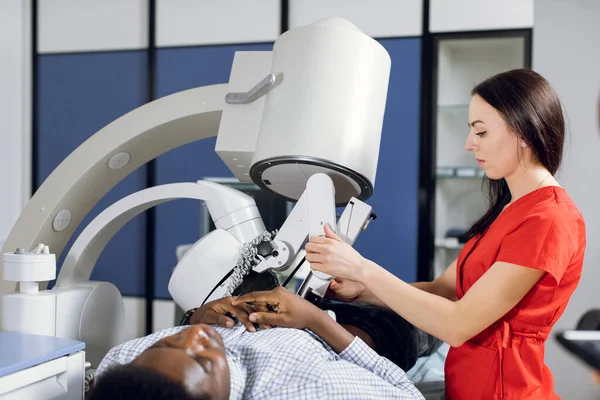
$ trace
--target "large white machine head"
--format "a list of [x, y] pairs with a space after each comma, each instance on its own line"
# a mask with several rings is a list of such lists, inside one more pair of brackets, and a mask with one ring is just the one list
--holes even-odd
[[[366, 35], [350, 22], [337, 18], [332, 18], [286, 32], [276, 41], [272, 52], [254, 53], [236, 53], [229, 84], [233, 90], [248, 90], [257, 84], [246, 97], [266, 91], [266, 95], [250, 107], [240, 107], [244, 95], [232, 96], [224, 110], [216, 146], [216, 151], [240, 181], [253, 181], [261, 187], [297, 201], [305, 189], [308, 178], [316, 173], [325, 173], [333, 180], [336, 191], [336, 203], [343, 206], [352, 196], [364, 200], [372, 194], [375, 180], [391, 63], [389, 55], [379, 43]], [[256, 65], [256, 70], [249, 74], [249, 64]]]

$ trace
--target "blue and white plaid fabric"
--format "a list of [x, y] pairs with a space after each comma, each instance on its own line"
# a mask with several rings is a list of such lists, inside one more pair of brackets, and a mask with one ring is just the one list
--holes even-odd
[[[378, 355], [358, 337], [339, 355], [317, 336], [307, 330], [276, 328], [249, 333], [242, 324], [237, 323], [232, 329], [214, 327], [224, 340], [231, 377], [231, 399], [338, 399], [342, 400], [357, 399], [425, 399], [407, 377], [404, 371], [387, 359]], [[102, 372], [114, 365], [130, 363], [146, 349], [162, 338], [175, 334], [187, 327], [183, 326], [166, 329], [143, 338], [131, 340], [112, 349], [102, 361], [96, 374], [101, 379]]]

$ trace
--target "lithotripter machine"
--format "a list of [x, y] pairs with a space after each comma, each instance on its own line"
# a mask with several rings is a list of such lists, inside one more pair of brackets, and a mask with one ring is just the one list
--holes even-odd
[[[111, 122], [78, 147], [50, 175], [27, 204], [4, 244], [0, 266], [1, 321], [0, 346], [0, 399], [83, 399], [86, 363], [94, 369], [111, 347], [121, 343], [124, 312], [122, 296], [112, 283], [88, 280], [102, 250], [119, 229], [141, 212], [167, 201], [186, 198], [205, 201], [217, 229], [199, 239], [177, 264], [168, 286], [174, 301], [185, 310], [231, 293], [251, 269], [258, 272], [296, 268], [304, 257], [303, 248], [309, 235], [324, 235], [324, 224], [330, 224], [345, 241], [352, 243], [372, 218], [371, 208], [363, 202], [373, 194], [391, 63], [387, 50], [348, 21], [332, 18], [288, 31], [276, 40], [272, 51], [235, 52], [229, 83], [186, 90], [148, 103]], [[252, 198], [229, 187], [206, 181], [160, 185], [134, 193], [107, 207], [78, 235], [56, 277], [56, 259], [88, 212], [112, 188], [133, 171], [167, 151], [195, 141], [217, 136], [215, 150], [239, 181], [253, 183], [297, 203], [278, 232], [268, 233]], [[301, 286], [299, 294], [313, 301], [323, 297], [331, 276], [312, 271]], [[346, 206], [338, 221], [334, 207]], [[53, 289], [45, 290], [48, 281], [56, 279]]]

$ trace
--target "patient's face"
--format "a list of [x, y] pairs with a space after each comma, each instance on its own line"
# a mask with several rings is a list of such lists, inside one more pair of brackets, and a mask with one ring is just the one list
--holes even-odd
[[190, 327], [175, 335], [167, 337], [159, 341], [149, 348], [134, 360], [132, 364], [152, 369], [183, 385], [190, 394], [197, 396], [210, 393], [212, 399], [228, 399], [230, 390], [230, 376], [223, 341], [219, 334], [209, 326], [201, 324]]

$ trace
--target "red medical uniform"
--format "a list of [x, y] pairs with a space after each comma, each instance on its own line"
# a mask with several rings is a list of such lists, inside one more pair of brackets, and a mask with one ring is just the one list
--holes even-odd
[[446, 400], [506, 399], [560, 399], [554, 392], [552, 374], [544, 362], [544, 343], [548, 338], [551, 328], [563, 313], [572, 294], [580, 280], [586, 243], [585, 225], [582, 216], [563, 188], [550, 186], [538, 189], [518, 199], [501, 213], [483, 236], [472, 238], [462, 249], [457, 261], [457, 295], [459, 300], [495, 262], [504, 262], [544, 271], [543, 276], [516, 306], [496, 322], [459, 347], [450, 349], [445, 366]]

